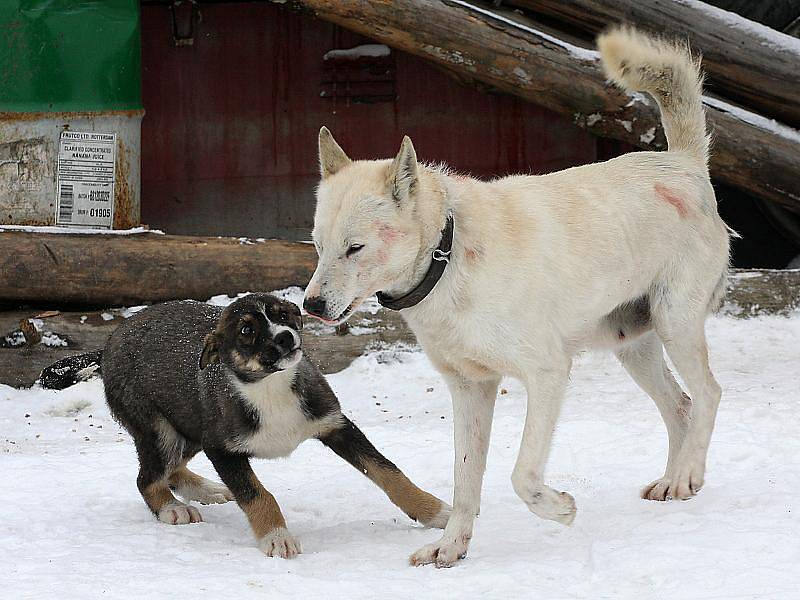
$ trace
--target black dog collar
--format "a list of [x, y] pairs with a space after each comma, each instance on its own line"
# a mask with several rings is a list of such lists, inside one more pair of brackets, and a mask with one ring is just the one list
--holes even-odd
[[432, 260], [427, 272], [420, 283], [408, 293], [396, 298], [391, 297], [380, 291], [376, 294], [378, 302], [384, 307], [397, 311], [414, 306], [424, 299], [431, 292], [442, 276], [450, 259], [454, 232], [454, 221], [452, 213], [450, 213], [441, 234], [440, 242], [431, 255]]

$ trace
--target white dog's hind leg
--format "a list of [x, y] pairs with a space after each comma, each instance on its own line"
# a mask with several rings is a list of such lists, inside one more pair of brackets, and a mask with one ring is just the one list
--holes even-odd
[[573, 522], [576, 512], [576, 506], [573, 497], [565, 492], [560, 492], [545, 485], [543, 481], [544, 468], [549, 454], [553, 432], [559, 413], [572, 362], [564, 356], [564, 360], [545, 367], [541, 366], [535, 369], [526, 383], [528, 397], [527, 412], [520, 451], [512, 476], [512, 483], [515, 491], [533, 513], [543, 518], [569, 525]]
[[670, 281], [662, 287], [659, 294], [650, 299], [653, 324], [674, 366], [688, 388], [692, 399], [692, 408], [688, 431], [674, 464], [666, 475], [667, 497], [678, 499], [687, 499], [695, 494], [703, 486], [707, 453], [721, 396], [721, 388], [710, 371], [705, 333], [705, 321], [713, 295], [713, 290], [700, 290], [701, 283], [710, 280], [705, 267], [708, 261], [682, 263], [682, 269], [674, 273]]
[[457, 376], [447, 375], [446, 379], [452, 396], [454, 411], [455, 456], [454, 465], [454, 496], [453, 509], [442, 536], [437, 542], [424, 546], [410, 557], [411, 564], [416, 566], [433, 563], [438, 567], [449, 567], [466, 554], [473, 529], [474, 520], [480, 508], [480, 496], [488, 449], [499, 378], [481, 382], [472, 382]]
[[678, 330], [664, 323], [658, 324], [657, 328], [670, 358], [689, 389], [692, 397], [692, 408], [689, 426], [685, 439], [674, 465], [664, 478], [669, 482], [667, 497], [678, 499], [686, 499], [696, 494], [703, 485], [707, 454], [721, 396], [721, 388], [713, 376], [709, 367], [707, 345], [705, 337], [704, 319], [685, 325]]
[[669, 445], [668, 459], [664, 477], [654, 481], [645, 487], [641, 493], [642, 498], [653, 500], [666, 500], [669, 484], [667, 476], [674, 468], [688, 428], [691, 401], [681, 388], [667, 366], [663, 352], [663, 347], [655, 332], [650, 332], [632, 344], [620, 349], [616, 354], [622, 365], [641, 389], [653, 399], [664, 421], [668, 433]]

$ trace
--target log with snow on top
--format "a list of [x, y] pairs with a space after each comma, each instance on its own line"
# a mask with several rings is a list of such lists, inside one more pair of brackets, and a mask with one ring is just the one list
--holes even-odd
[[598, 33], [610, 24], [630, 23], [643, 30], [680, 39], [688, 39], [694, 51], [702, 54], [704, 67], [714, 91], [757, 111], [793, 126], [800, 126], [800, 78], [797, 71], [800, 66], [800, 40], [733, 13], [697, 0], [665, 1], [659, 0], [543, 0], [505, 0], [504, 4], [525, 9], [569, 24], [589, 33]]
[[[663, 150], [665, 143], [657, 106], [649, 97], [641, 94], [628, 95], [616, 89], [606, 81], [596, 52], [567, 42], [545, 32], [520, 16], [497, 12], [460, 0], [377, 0], [369, 3], [356, 0], [293, 0], [291, 5], [392, 47], [420, 56], [445, 67], [464, 79], [515, 95], [571, 117], [578, 125], [597, 135], [621, 140], [647, 149]], [[800, 212], [800, 132], [729, 104], [706, 98], [706, 108], [709, 125], [715, 139], [711, 164], [712, 175], [722, 181]]]

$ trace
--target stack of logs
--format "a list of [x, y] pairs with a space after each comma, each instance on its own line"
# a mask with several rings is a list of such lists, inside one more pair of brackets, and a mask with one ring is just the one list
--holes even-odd
[[567, 116], [596, 135], [621, 140], [643, 148], [663, 150], [665, 143], [655, 102], [618, 92], [605, 80], [592, 40], [596, 32], [611, 24], [630, 23], [643, 30], [689, 41], [694, 51], [702, 53], [709, 84], [708, 91], [742, 104], [743, 108], [707, 95], [706, 112], [715, 143], [711, 169], [714, 178], [800, 213], [800, 133], [794, 127], [800, 127], [800, 40], [703, 3], [663, 0], [507, 0], [488, 2], [473, 0], [292, 0], [289, 5], [388, 45], [422, 57], [441, 66], [465, 82], [513, 94]]

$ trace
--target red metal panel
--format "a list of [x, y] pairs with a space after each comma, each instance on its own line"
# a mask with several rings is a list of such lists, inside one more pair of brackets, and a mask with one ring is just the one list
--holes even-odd
[[170, 12], [165, 6], [143, 6], [143, 101], [147, 112], [142, 130], [142, 220], [172, 233], [306, 238], [313, 218], [313, 191], [317, 181], [316, 137], [319, 127], [325, 123], [353, 157], [389, 157], [397, 151], [403, 133], [411, 136], [422, 160], [445, 161], [458, 170], [485, 177], [515, 172], [546, 172], [596, 160], [595, 139], [555, 113], [509, 96], [487, 94], [465, 86], [416, 57], [392, 51], [395, 101], [360, 104], [322, 94], [331, 75], [322, 58], [328, 50], [372, 42], [333, 25], [265, 3], [202, 4], [202, 16], [192, 46], [172, 46]]

